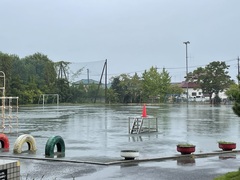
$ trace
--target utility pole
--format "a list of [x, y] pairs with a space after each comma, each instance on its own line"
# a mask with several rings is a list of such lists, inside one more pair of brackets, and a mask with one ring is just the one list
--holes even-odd
[[105, 103], [107, 103], [107, 58], [105, 61]]
[[90, 83], [89, 80], [90, 82], [89, 77], [89, 69], [87, 69], [87, 81], [89, 86]]
[[104, 73], [104, 69], [105, 71], [105, 104], [107, 101], [107, 96], [106, 98], [107, 94], [107, 59], [106, 59], [103, 67], [100, 79], [98, 86], [97, 92], [94, 100], [94, 103], [96, 103], [96, 100], [99, 90], [102, 80]]
[[239, 84], [239, 74], [240, 76], [239, 67], [239, 55], [238, 57], [238, 77], [237, 75], [238, 81], [238, 86]]
[[183, 42], [186, 46], [186, 77], [187, 91], [187, 105], [188, 103], [189, 98], [188, 89], [188, 56], [187, 45], [191, 43], [188, 41], [184, 42]]

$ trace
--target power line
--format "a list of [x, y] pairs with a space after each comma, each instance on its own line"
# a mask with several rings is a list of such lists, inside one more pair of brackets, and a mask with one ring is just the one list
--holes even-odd
[[[146, 71], [146, 69], [144, 70], [139, 70], [128, 72], [117, 73], [111, 74], [107, 74], [111, 76], [116, 76], [120, 74], [129, 74], [140, 73]], [[179, 70], [187, 68], [185, 67], [155, 67], [158, 69], [173, 70]], [[190, 69], [194, 68], [203, 67], [207, 66], [209, 63], [207, 64], [198, 65], [192, 66], [187, 67]], [[220, 62], [226, 62], [224, 63], [231, 62], [236, 62], [237, 59], [235, 58], [227, 60], [223, 60]], [[232, 64], [229, 65], [235, 65], [236, 67], [237, 63], [236, 63]], [[183, 73], [183, 71], [178, 71], [179, 73]]]
[[[189, 66], [189, 68], [193, 68], [206, 66], [209, 64], [203, 64], [205, 65], [201, 65]], [[184, 69], [187, 67], [180, 67], [170, 68], [172, 67], [166, 68], [165, 66], [165, 69]], [[237, 58], [223, 61], [221, 62], [227, 62], [236, 61], [236, 59]], [[159, 67], [158, 69], [160, 69]]]

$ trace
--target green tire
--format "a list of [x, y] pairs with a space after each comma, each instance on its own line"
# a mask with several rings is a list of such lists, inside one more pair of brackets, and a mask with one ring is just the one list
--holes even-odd
[[53, 136], [49, 138], [45, 146], [45, 154], [46, 156], [50, 156], [50, 157], [54, 156], [54, 149], [56, 145], [57, 148], [57, 152], [60, 153], [65, 153], [65, 144], [63, 138], [60, 136]]

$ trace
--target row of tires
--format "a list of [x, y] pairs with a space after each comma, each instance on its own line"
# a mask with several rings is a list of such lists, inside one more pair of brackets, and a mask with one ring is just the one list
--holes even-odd
[[[55, 152], [54, 151], [56, 145], [57, 153], [62, 155], [65, 154], [65, 144], [63, 138], [60, 136], [53, 136], [49, 138], [45, 146], [45, 155], [50, 157], [54, 156]], [[27, 143], [28, 147], [28, 151], [35, 153], [37, 150], [36, 146], [36, 142], [33, 136], [28, 134], [22, 134], [24, 135], [20, 135], [16, 140], [14, 144], [13, 152], [17, 154], [23, 153], [22, 152], [22, 148], [25, 143]], [[0, 136], [1, 148], [9, 150], [9, 139], [7, 135], [2, 133], [0, 133]]]

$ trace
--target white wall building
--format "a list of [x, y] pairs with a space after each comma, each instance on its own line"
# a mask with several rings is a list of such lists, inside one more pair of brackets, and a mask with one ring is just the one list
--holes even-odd
[[[187, 92], [188, 90], [188, 95], [189, 101], [204, 101], [209, 100], [209, 94], [203, 94], [202, 89], [200, 89], [199, 85], [194, 82], [189, 82], [187, 85], [187, 82], [183, 81], [184, 82], [180, 83], [180, 87], [184, 89], [184, 93], [180, 96], [183, 98], [187, 98]], [[225, 91], [221, 92], [219, 92], [219, 96], [222, 100], [227, 99], [227, 94], [226, 96]], [[213, 99], [215, 97], [215, 93], [213, 93], [212, 96]]]

